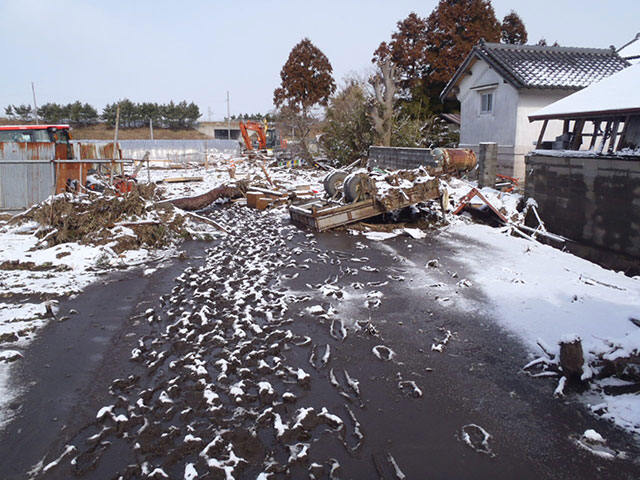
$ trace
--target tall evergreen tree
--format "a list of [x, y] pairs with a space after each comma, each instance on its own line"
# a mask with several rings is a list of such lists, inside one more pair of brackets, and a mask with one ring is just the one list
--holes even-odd
[[510, 44], [526, 44], [528, 37], [525, 26], [520, 16], [512, 9], [511, 12], [503, 18], [502, 24], [501, 39], [503, 43]]
[[427, 50], [426, 57], [429, 64], [429, 72], [426, 79], [439, 88], [444, 86], [450, 79], [475, 44], [482, 38], [489, 42], [499, 42], [501, 34], [501, 23], [496, 19], [494, 10], [489, 0], [441, 0], [436, 8], [427, 19]]
[[428, 62], [426, 58], [427, 40], [427, 28], [425, 20], [412, 11], [407, 18], [397, 23], [397, 30], [392, 35], [392, 39], [389, 43], [383, 42], [374, 53], [373, 62], [377, 63], [388, 58], [394, 63], [398, 79], [398, 85], [405, 97], [410, 96], [411, 92], [421, 81], [428, 69]]
[[286, 106], [293, 112], [300, 115], [296, 126], [300, 137], [302, 141], [303, 153], [309, 155], [306, 140], [310, 130], [310, 122], [309, 113], [311, 108], [317, 105], [326, 106], [336, 87], [332, 74], [333, 70], [328, 58], [307, 37], [293, 47], [281, 71], [281, 84], [274, 92], [274, 104], [279, 108]]

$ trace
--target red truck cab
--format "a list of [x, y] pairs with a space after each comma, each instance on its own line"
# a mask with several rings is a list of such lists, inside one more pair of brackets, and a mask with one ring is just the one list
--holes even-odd
[[29, 143], [34, 142], [54, 142], [58, 144], [68, 144], [71, 139], [70, 126], [65, 124], [55, 125], [0, 125], [0, 142], [25, 142]]

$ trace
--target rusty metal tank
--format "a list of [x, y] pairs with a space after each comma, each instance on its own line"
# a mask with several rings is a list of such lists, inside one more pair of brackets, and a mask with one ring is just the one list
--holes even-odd
[[477, 164], [477, 159], [475, 153], [470, 149], [437, 148], [434, 148], [432, 152], [433, 157], [437, 164], [441, 167], [443, 171], [448, 173], [469, 171], [475, 168]]

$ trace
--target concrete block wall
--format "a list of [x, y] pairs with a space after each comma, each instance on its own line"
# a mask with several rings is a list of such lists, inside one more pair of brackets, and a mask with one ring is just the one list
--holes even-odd
[[566, 157], [561, 155], [531, 153], [526, 158], [527, 174], [525, 196], [536, 199], [540, 215], [549, 230], [572, 240], [640, 259], [640, 157]]
[[435, 166], [436, 164], [431, 153], [431, 149], [417, 148], [391, 147], [372, 146], [369, 150], [368, 166], [372, 168], [376, 167], [388, 170], [413, 169], [423, 166]]

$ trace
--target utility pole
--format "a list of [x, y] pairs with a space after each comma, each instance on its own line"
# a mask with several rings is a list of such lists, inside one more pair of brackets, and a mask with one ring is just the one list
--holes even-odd
[[230, 106], [229, 95], [229, 91], [227, 91], [227, 118], [228, 134], [227, 139], [229, 140], [231, 139], [230, 132]]
[[39, 123], [37, 108], [36, 98], [34, 82], [31, 82], [32, 84], [33, 101], [34, 105], [34, 112], [36, 124], [37, 126]]
[[153, 120], [154, 119], [150, 118], [150, 140], [154, 140], [153, 127]]
[[210, 106], [208, 108], [208, 122], [211, 122], [212, 116], [212, 110]]
[[118, 102], [116, 112], [115, 133], [113, 145], [113, 153], [111, 165], [110, 174], [109, 185], [113, 185], [113, 172], [115, 167], [115, 163], [117, 151], [118, 133], [119, 128], [120, 112], [120, 104]]

